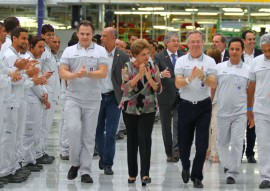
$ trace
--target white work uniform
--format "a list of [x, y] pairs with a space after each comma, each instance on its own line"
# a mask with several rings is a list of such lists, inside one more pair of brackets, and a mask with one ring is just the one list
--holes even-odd
[[270, 60], [267, 60], [263, 54], [254, 58], [251, 67], [251, 71], [249, 77], [250, 81], [256, 82], [256, 85], [254, 97], [254, 104], [253, 109], [255, 121], [256, 129], [255, 128], [257, 138], [258, 156], [258, 160], [259, 170], [261, 181], [266, 180], [270, 181], [270, 144], [269, 140], [270, 132], [270, 83], [269, 79], [270, 77]]
[[66, 96], [67, 84], [65, 80], [62, 80], [61, 83], [61, 99], [62, 103], [61, 110], [62, 112], [60, 121], [59, 126], [59, 132], [60, 130], [59, 137], [59, 150], [61, 155], [64, 156], [69, 156], [69, 144], [68, 140], [67, 129], [65, 123], [66, 116], [65, 112]]
[[[39, 86], [33, 86], [28, 89], [28, 91], [25, 91], [25, 100], [24, 98], [26, 105], [26, 115], [25, 126], [22, 137], [22, 165], [24, 166], [28, 164], [29, 163], [36, 163], [36, 147], [38, 136], [38, 132], [40, 131], [42, 123], [43, 110], [43, 106], [41, 102], [42, 96], [47, 92], [45, 86], [37, 85]], [[31, 60], [35, 59], [31, 52], [27, 52], [27, 57]], [[39, 64], [35, 67], [41, 68], [40, 64]]]
[[[217, 144], [218, 151], [220, 158], [221, 164], [229, 170], [225, 173], [227, 177], [231, 177], [235, 179], [240, 173], [240, 167], [242, 155], [243, 143], [247, 120], [246, 114], [247, 108], [247, 94], [246, 92], [248, 83], [248, 79], [250, 68], [246, 63], [245, 65], [242, 61], [236, 65], [232, 65], [229, 60], [216, 65], [217, 71], [218, 85], [216, 93], [217, 95]], [[231, 144], [231, 150], [228, 149]]]
[[[17, 153], [20, 144], [21, 138], [21, 127], [18, 122], [19, 122], [18, 115], [18, 111], [20, 107], [21, 101], [24, 95], [24, 90], [23, 86], [26, 81], [29, 80], [27, 75], [23, 74], [23, 79], [16, 82], [12, 82], [11, 89], [11, 93], [7, 95], [4, 99], [4, 104], [7, 104], [7, 108], [4, 122], [3, 131], [3, 135], [1, 145], [1, 151], [3, 155], [0, 168], [0, 177], [15, 173], [16, 170], [20, 168], [19, 161], [20, 157]], [[10, 68], [14, 68], [14, 64], [16, 60], [20, 57], [19, 53], [11, 46], [5, 53], [3, 58], [5, 66]]]
[[[96, 79], [86, 77], [82, 78], [78, 78], [73, 80], [68, 80], [68, 84], [66, 98], [66, 105], [65, 109], [66, 115], [66, 127], [68, 131], [68, 137], [70, 149], [69, 158], [72, 166], [80, 167], [79, 168], [81, 175], [88, 174], [90, 175], [91, 170], [92, 158], [94, 149], [96, 128], [100, 106], [101, 96], [101, 79]], [[108, 65], [108, 57], [105, 48], [93, 43], [86, 49], [78, 44], [66, 48], [59, 63], [69, 67], [70, 72], [78, 72], [82, 67], [84, 65], [87, 71], [95, 71], [101, 63], [103, 65]]]
[[[4, 98], [5, 94], [9, 94], [11, 89], [11, 80], [9, 76], [8, 75], [9, 71], [5, 69], [7, 69], [4, 65], [2, 59], [0, 61], [0, 143], [2, 143], [3, 131], [4, 115], [5, 117], [6, 111], [6, 104], [4, 104]], [[0, 168], [1, 166], [1, 161], [3, 161], [3, 154], [1, 150], [2, 147], [0, 145]], [[1, 178], [1, 173], [0, 176]]]
[[60, 82], [58, 69], [57, 64], [53, 55], [50, 48], [46, 45], [45, 50], [41, 57], [40, 61], [41, 63], [41, 71], [43, 75], [46, 72], [53, 72], [53, 74], [48, 80], [48, 84], [46, 84], [46, 88], [48, 93], [48, 98], [51, 105], [51, 109], [43, 109], [42, 126], [38, 134], [38, 140], [36, 158], [39, 158], [43, 156], [46, 152], [46, 147], [47, 139], [48, 135], [53, 123], [53, 120], [55, 112], [56, 102], [60, 93]]

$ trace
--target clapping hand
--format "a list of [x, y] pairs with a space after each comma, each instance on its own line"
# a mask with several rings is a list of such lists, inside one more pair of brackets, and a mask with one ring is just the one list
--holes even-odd
[[165, 78], [171, 78], [171, 74], [169, 70], [168, 71], [168, 67], [166, 67], [166, 69], [162, 71], [162, 77]]

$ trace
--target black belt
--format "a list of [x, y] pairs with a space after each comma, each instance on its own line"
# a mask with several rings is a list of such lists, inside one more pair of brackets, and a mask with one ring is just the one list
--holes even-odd
[[194, 104], [199, 104], [206, 101], [210, 99], [210, 97], [207, 98], [203, 100], [197, 101], [191, 101], [180, 98], [181, 101], [184, 102]]
[[114, 91], [110, 91], [112, 92], [102, 93], [103, 96], [107, 96], [114, 95]]

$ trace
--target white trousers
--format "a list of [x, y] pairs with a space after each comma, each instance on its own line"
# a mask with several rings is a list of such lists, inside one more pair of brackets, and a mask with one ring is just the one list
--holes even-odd
[[92, 173], [91, 172], [91, 166], [95, 143], [95, 137], [98, 117], [100, 106], [101, 101], [81, 101], [67, 100], [65, 109], [66, 111], [66, 125], [68, 132], [68, 137], [70, 149], [69, 158], [72, 166], [81, 167], [79, 168], [81, 175]]
[[26, 164], [31, 163], [35, 164], [36, 162], [36, 147], [38, 140], [38, 133], [40, 130], [42, 124], [43, 108], [42, 103], [27, 103], [26, 118], [25, 128], [23, 132], [22, 139], [22, 158], [23, 166], [28, 165]]
[[55, 114], [56, 102], [55, 100], [50, 100], [51, 107], [52, 108], [48, 109], [43, 108], [42, 125], [38, 133], [38, 142], [36, 146], [36, 159], [40, 158], [41, 157], [46, 153], [46, 149], [47, 139], [50, 131], [53, 124], [54, 114]]
[[62, 100], [61, 112], [62, 111], [60, 122], [59, 125], [60, 134], [59, 132], [59, 150], [61, 155], [64, 156], [69, 156], [69, 144], [68, 140], [67, 129], [65, 123], [66, 117], [65, 110], [65, 106], [66, 100], [64, 100], [66, 99]]
[[[6, 111], [7, 109], [6, 104], [2, 104], [0, 108], [0, 144], [1, 144], [2, 144], [2, 140], [4, 135], [4, 131], [3, 129], [4, 125], [4, 121], [6, 113], [7, 113]], [[0, 178], [1, 176], [1, 166], [2, 168], [1, 162], [5, 159], [3, 158], [4, 154], [3, 152], [2, 154], [2, 149], [1, 145], [0, 146]]]
[[0, 177], [6, 176], [10, 174], [14, 174], [15, 172], [14, 166], [15, 164], [15, 156], [17, 141], [19, 141], [15, 138], [17, 138], [18, 123], [18, 108], [12, 108], [8, 107], [6, 111], [6, 115], [4, 120], [3, 129], [3, 134], [0, 147], [1, 147], [1, 151], [0, 172]]
[[209, 143], [208, 150], [212, 151], [211, 152], [211, 156], [218, 156], [218, 153], [216, 145], [217, 139], [217, 104], [213, 104], [215, 105], [212, 105], [212, 113], [210, 126], [209, 135]]
[[269, 116], [266, 116], [258, 113], [254, 113], [254, 114], [256, 129], [255, 128], [257, 138], [258, 156], [258, 160], [259, 170], [261, 181], [266, 180], [270, 181], [270, 144], [269, 140], [270, 132], [270, 120]]
[[[219, 156], [222, 166], [228, 169], [227, 174], [226, 172], [226, 177], [232, 177], [235, 179], [240, 173], [240, 168], [242, 155], [243, 145], [244, 135], [246, 127], [247, 119], [246, 114], [242, 114], [242, 115], [231, 117], [227, 117], [225, 118], [221, 117], [217, 117], [217, 145]], [[230, 150], [229, 146], [231, 146]]]

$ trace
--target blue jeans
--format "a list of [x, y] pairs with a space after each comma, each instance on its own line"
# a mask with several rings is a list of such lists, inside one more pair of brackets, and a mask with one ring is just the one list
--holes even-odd
[[[114, 94], [106, 95], [103, 94], [98, 118], [98, 123], [96, 131], [96, 143], [98, 147], [99, 155], [104, 166], [110, 167], [113, 165], [113, 161], [115, 154], [115, 145], [116, 139], [115, 139], [119, 121], [120, 115], [121, 110], [118, 108], [118, 104], [117, 102]], [[105, 135], [104, 133], [105, 130]]]

